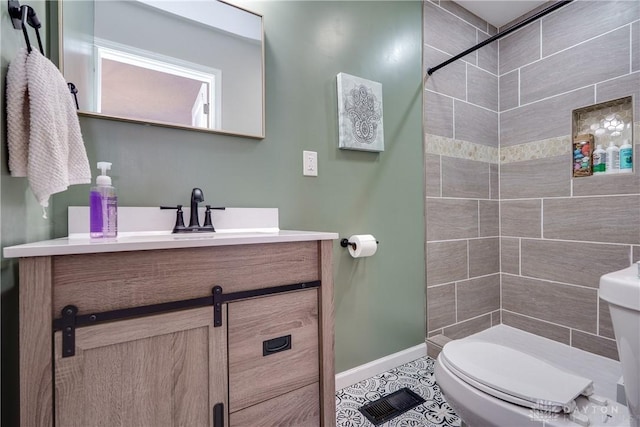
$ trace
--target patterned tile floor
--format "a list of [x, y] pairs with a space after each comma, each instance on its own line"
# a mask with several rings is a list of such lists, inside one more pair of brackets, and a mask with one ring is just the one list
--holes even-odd
[[374, 426], [357, 409], [363, 405], [402, 388], [407, 387], [424, 398], [426, 402], [399, 416], [381, 425], [385, 427], [407, 427], [411, 426], [440, 427], [457, 427], [461, 426], [461, 421], [450, 406], [446, 403], [440, 390], [435, 382], [434, 371], [434, 360], [428, 357], [423, 357], [340, 390], [336, 394], [336, 407], [337, 427], [349, 427]]

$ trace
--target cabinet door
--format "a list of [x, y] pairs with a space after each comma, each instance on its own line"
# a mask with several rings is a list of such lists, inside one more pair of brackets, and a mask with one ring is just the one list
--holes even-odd
[[134, 427], [181, 426], [213, 426], [213, 406], [220, 402], [227, 408], [226, 327], [213, 328], [213, 313], [211, 307], [200, 308], [80, 328], [76, 330], [76, 356], [62, 358], [62, 344], [61, 331], [54, 334], [55, 358], [55, 418], [57, 427], [128, 426]]

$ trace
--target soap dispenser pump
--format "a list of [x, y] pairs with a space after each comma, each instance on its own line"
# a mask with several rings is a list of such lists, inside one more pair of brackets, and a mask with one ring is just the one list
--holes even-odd
[[117, 235], [117, 200], [115, 188], [112, 185], [111, 177], [107, 175], [107, 171], [111, 169], [111, 163], [107, 162], [98, 162], [97, 167], [101, 170], [101, 174], [96, 179], [96, 186], [92, 187], [90, 191], [90, 237], [94, 239], [99, 238], [115, 238]]

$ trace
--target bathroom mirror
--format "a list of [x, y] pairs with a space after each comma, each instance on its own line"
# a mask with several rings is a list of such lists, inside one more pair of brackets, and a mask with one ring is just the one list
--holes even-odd
[[60, 4], [60, 66], [65, 79], [76, 86], [79, 114], [84, 115], [264, 139], [264, 38], [262, 16], [217, 0], [62, 0]]

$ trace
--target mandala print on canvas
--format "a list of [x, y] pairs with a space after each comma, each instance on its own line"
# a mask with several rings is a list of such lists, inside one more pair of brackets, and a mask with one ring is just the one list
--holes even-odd
[[368, 151], [384, 151], [384, 140], [382, 98], [382, 84], [343, 73], [339, 73], [337, 77], [339, 133], [339, 148]]
[[426, 356], [338, 391], [336, 395], [336, 421], [337, 427], [350, 427], [373, 426], [358, 409], [363, 405], [378, 399], [406, 386], [424, 398], [426, 402], [391, 420], [381, 425], [381, 427], [458, 427], [462, 424], [459, 418], [445, 400], [435, 381], [433, 372], [434, 360]]

